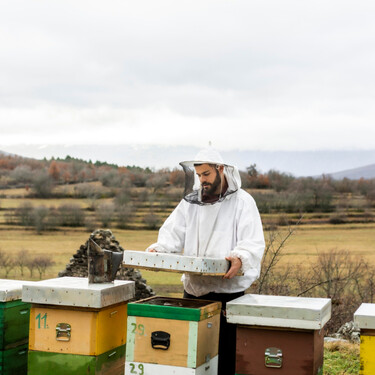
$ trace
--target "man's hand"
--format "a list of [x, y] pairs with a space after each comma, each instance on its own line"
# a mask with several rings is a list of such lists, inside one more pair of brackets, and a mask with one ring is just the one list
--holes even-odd
[[153, 249], [149, 249], [148, 252], [158, 252], [156, 250], [152, 248]]
[[225, 279], [230, 279], [237, 275], [238, 271], [241, 269], [242, 265], [242, 261], [237, 257], [226, 257], [225, 259], [231, 262], [231, 266], [227, 273], [222, 277]]

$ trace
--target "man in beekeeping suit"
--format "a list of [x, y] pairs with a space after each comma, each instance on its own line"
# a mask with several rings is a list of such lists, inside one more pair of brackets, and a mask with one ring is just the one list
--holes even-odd
[[[260, 267], [265, 245], [260, 216], [254, 200], [248, 193], [241, 188], [240, 174], [236, 167], [225, 164], [219, 153], [211, 147], [199, 152], [193, 160], [180, 163], [186, 173], [185, 192], [184, 197], [159, 230], [158, 241], [150, 246], [147, 251], [174, 253], [183, 253], [184, 255], [227, 259], [231, 265], [224, 277], [183, 274], [184, 298], [197, 298], [222, 302], [223, 313], [221, 317], [219, 347], [219, 375], [235, 375], [235, 356], [236, 326], [226, 322], [225, 314], [226, 302], [242, 296], [247, 288], [259, 277]], [[242, 277], [237, 275], [243, 273]]]

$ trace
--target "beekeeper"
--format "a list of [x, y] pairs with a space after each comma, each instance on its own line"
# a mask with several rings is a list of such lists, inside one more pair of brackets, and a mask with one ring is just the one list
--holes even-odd
[[[183, 274], [184, 298], [197, 298], [222, 302], [223, 313], [221, 318], [219, 348], [219, 375], [230, 375], [235, 374], [235, 343], [236, 333], [235, 326], [226, 323], [225, 314], [226, 303], [244, 294], [245, 290], [259, 277], [260, 267], [265, 245], [261, 221], [257, 207], [253, 198], [241, 188], [241, 181], [239, 172], [236, 167], [226, 164], [218, 152], [211, 147], [199, 152], [192, 161], [180, 162], [186, 176], [184, 197], [159, 230], [157, 243], [150, 245], [147, 251], [174, 253], [182, 253], [189, 256], [224, 258], [230, 261], [230, 267], [227, 273], [222, 277]], [[243, 277], [237, 274], [243, 272]]]

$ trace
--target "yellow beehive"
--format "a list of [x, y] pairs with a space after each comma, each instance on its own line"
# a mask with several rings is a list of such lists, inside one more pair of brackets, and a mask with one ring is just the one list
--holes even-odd
[[29, 349], [34, 351], [81, 355], [98, 356], [108, 351], [126, 344], [127, 303], [134, 295], [134, 282], [117, 280], [113, 283], [89, 284], [86, 278], [65, 277], [47, 280], [23, 287], [23, 300], [32, 303], [30, 315]]
[[58, 307], [46, 305], [33, 305], [30, 312], [30, 322], [29, 349], [33, 350], [49, 352], [91, 355], [99, 355], [107, 351], [122, 345], [126, 344], [126, 332], [127, 304], [124, 303], [97, 310], [81, 308], [69, 309], [62, 307]]
[[354, 314], [354, 320], [356, 324], [360, 329], [361, 333], [360, 352], [360, 375], [371, 375], [375, 374], [375, 355], [374, 357], [375, 349], [375, 304], [363, 303]]

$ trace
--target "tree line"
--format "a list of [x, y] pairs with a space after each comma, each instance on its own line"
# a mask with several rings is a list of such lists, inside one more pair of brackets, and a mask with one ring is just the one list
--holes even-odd
[[3, 277], [8, 278], [11, 272], [19, 274], [22, 279], [24, 278], [26, 269], [29, 273], [30, 280], [34, 278], [37, 273], [41, 280], [48, 269], [55, 264], [51, 256], [47, 255], [31, 255], [28, 250], [21, 250], [15, 253], [9, 253], [5, 252], [0, 249], [0, 271], [2, 271]]
[[[169, 212], [182, 197], [184, 185], [184, 171], [177, 169], [163, 169], [155, 171], [134, 166], [120, 167], [114, 164], [86, 161], [68, 156], [64, 159], [38, 160], [9, 156], [0, 156], [0, 199], [5, 196], [1, 194], [1, 188], [23, 187], [29, 190], [28, 198], [83, 198], [89, 202], [89, 210], [95, 213], [95, 219], [103, 225], [111, 221], [121, 228], [127, 227], [130, 221], [134, 219], [140, 207], [149, 206], [149, 211], [143, 214], [143, 226], [154, 229], [160, 220], [156, 211], [160, 208]], [[253, 163], [244, 171], [240, 172], [243, 188], [251, 192], [256, 201], [261, 214], [276, 213], [291, 213], [322, 212], [332, 213], [331, 222], [337, 224], [346, 222], [348, 210], [361, 212], [364, 220], [373, 221], [372, 211], [375, 206], [375, 179], [344, 180], [334, 180], [328, 176], [312, 177], [295, 177], [290, 174], [272, 170], [262, 174]], [[82, 226], [87, 215], [76, 205], [64, 206], [55, 208], [37, 207], [31, 208], [25, 205], [7, 213], [7, 223], [39, 226], [43, 229], [43, 225], [52, 227], [61, 226]]]

